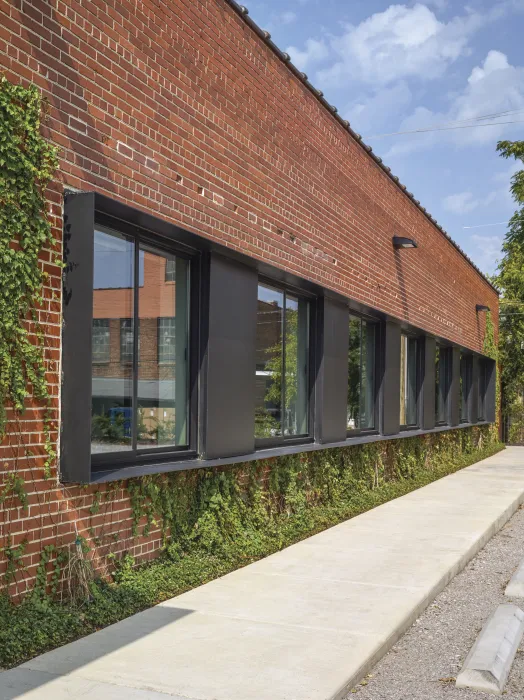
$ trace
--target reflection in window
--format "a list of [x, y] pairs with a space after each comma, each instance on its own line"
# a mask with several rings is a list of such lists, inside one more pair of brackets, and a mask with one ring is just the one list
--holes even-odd
[[158, 318], [158, 359], [159, 363], [174, 363], [176, 358], [175, 333], [176, 319], [173, 317]]
[[[187, 387], [188, 381], [187, 366], [188, 330], [188, 264], [186, 260], [174, 257], [155, 248], [141, 244], [140, 249], [144, 255], [144, 285], [139, 292], [139, 306], [138, 311], [141, 342], [139, 350], [137, 399], [138, 417], [137, 446], [142, 448], [160, 445], [187, 445]], [[170, 282], [166, 284], [166, 267], [168, 261], [173, 267]]]
[[460, 422], [467, 422], [469, 419], [469, 397], [471, 385], [472, 360], [471, 356], [461, 352], [460, 357]]
[[437, 424], [445, 424], [448, 419], [447, 412], [449, 387], [451, 374], [450, 353], [449, 349], [437, 345], [435, 359], [435, 418]]
[[255, 437], [260, 438], [307, 435], [309, 430], [308, 421], [309, 399], [308, 375], [309, 371], [309, 305], [307, 301], [286, 292], [259, 283], [258, 295], [256, 349], [256, 396]]
[[166, 259], [165, 270], [165, 282], [175, 282], [176, 278], [176, 260]]
[[488, 383], [488, 365], [486, 361], [480, 359], [479, 366], [479, 385], [478, 408], [478, 420], [482, 421], [486, 419], [486, 395]]
[[100, 319], [94, 318], [92, 324], [92, 360], [94, 364], [106, 363], [110, 361], [110, 334], [109, 319]]
[[[95, 231], [92, 397], [92, 452], [96, 453], [167, 446], [186, 446], [188, 442], [188, 325], [189, 321], [188, 262], [148, 245], [140, 245], [137, 239], [100, 227]], [[134, 256], [139, 260], [137, 306], [134, 306], [135, 289]], [[167, 262], [171, 266], [170, 279], [166, 280]], [[135, 343], [135, 323], [139, 342]], [[133, 394], [137, 402], [133, 406]]]
[[359, 430], [374, 429], [374, 392], [375, 338], [376, 325], [365, 320], [350, 316], [349, 323], [349, 347], [348, 362], [349, 366], [347, 426], [349, 430]]
[[[133, 343], [132, 323], [133, 313], [134, 246], [132, 239], [110, 230], [100, 229], [95, 232], [94, 247], [93, 340], [95, 342], [95, 327], [99, 326], [96, 334], [102, 334], [101, 327], [105, 326], [104, 333], [110, 336], [103, 342], [110, 352], [104, 355], [109, 360], [100, 365], [99, 355], [93, 346], [92, 387], [92, 453], [128, 450], [132, 449], [132, 398], [133, 390], [132, 367]], [[122, 364], [118, 348], [121, 343], [123, 332], [120, 319], [129, 321], [132, 330], [126, 336], [129, 361]], [[110, 351], [111, 345], [116, 346], [116, 356], [111, 357]], [[103, 318], [105, 324], [99, 324]]]
[[134, 335], [133, 324], [133, 318], [124, 318], [120, 320], [120, 361], [123, 363], [133, 363], [133, 358]]
[[418, 408], [418, 392], [417, 349], [418, 343], [416, 338], [401, 334], [401, 341], [400, 380], [400, 426], [416, 426], [418, 422], [417, 418]]

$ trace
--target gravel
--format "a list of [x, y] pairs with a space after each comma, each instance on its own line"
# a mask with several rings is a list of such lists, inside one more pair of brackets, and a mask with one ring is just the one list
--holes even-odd
[[[478, 700], [495, 696], [477, 691], [456, 688], [455, 680], [471, 647], [489, 615], [499, 603], [514, 602], [524, 610], [524, 600], [504, 597], [504, 588], [524, 557], [524, 510], [522, 506], [503, 528], [448, 586], [363, 681], [346, 696], [350, 700], [354, 697], [363, 700]], [[524, 696], [524, 638], [514, 661], [503, 697], [507, 700], [522, 700]]]

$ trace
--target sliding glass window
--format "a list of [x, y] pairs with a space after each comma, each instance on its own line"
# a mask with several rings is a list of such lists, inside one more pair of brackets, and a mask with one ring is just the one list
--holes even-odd
[[261, 283], [258, 287], [256, 350], [256, 393], [255, 438], [260, 439], [282, 439], [294, 437], [306, 437], [309, 433], [309, 330], [310, 305], [308, 301], [284, 290]]
[[451, 379], [451, 358], [450, 349], [437, 345], [435, 357], [435, 421], [437, 425], [445, 425], [448, 421], [448, 398]]
[[486, 396], [488, 384], [488, 363], [484, 360], [479, 360], [479, 376], [478, 399], [478, 420], [482, 421], [486, 420]]
[[189, 261], [143, 241], [138, 236], [129, 236], [99, 225], [95, 230], [94, 251], [93, 308], [92, 429], [91, 451], [99, 460], [104, 453], [133, 453], [157, 448], [168, 449], [188, 447], [188, 397]]
[[472, 356], [461, 352], [460, 357], [460, 422], [468, 422], [469, 418], [469, 402], [472, 380]]
[[349, 342], [348, 365], [349, 373], [347, 411], [347, 431], [364, 430], [372, 430], [376, 428], [375, 421], [375, 358], [376, 336], [376, 324], [350, 315], [349, 320]]
[[401, 339], [400, 382], [400, 425], [403, 427], [416, 427], [418, 424], [418, 385], [419, 381], [418, 372], [418, 339], [414, 337], [402, 334]]

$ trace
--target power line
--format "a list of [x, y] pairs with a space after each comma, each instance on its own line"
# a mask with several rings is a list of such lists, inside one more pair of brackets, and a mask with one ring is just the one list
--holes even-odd
[[[453, 126], [457, 125], [466, 124], [470, 122], [482, 121], [486, 119], [492, 119], [504, 117], [508, 116], [508, 115], [521, 113], [524, 109], [520, 108], [519, 109], [509, 110], [496, 112], [482, 115], [475, 117], [468, 118], [460, 120], [452, 120], [444, 123], [436, 124], [429, 128], [435, 128]], [[403, 131], [398, 133], [404, 133]]]
[[[448, 122], [453, 125], [449, 126], [444, 125], [419, 129], [379, 134], [363, 137], [367, 140], [374, 138], [380, 138], [397, 135], [401, 135], [439, 131], [491, 126], [503, 125], [520, 123], [524, 123], [524, 120], [510, 120], [512, 121], [469, 124], [462, 124], [459, 122]], [[474, 120], [482, 120], [489, 117], [479, 117]], [[516, 110], [519, 112], [524, 110]]]

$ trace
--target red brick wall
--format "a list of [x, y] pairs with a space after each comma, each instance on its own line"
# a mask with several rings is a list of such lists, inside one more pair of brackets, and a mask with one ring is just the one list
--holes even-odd
[[[51, 221], [59, 234], [62, 223], [62, 194], [64, 187], [97, 190], [250, 255], [268, 261], [427, 330], [480, 351], [484, 332], [484, 318], [475, 314], [475, 303], [490, 305], [497, 321], [497, 295], [453, 246], [224, 0], [144, 0], [92, 0], [87, 3], [57, 0], [0, 0], [0, 59], [9, 80], [37, 83], [49, 101], [49, 119], [44, 126], [45, 134], [61, 147], [60, 173], [49, 195]], [[51, 480], [43, 480], [41, 414], [37, 406], [29, 408], [20, 425], [11, 424], [9, 443], [0, 448], [0, 458], [5, 470], [19, 469], [31, 490], [29, 512], [6, 503], [0, 514], [1, 539], [10, 534], [12, 547], [27, 539], [24, 561], [28, 569], [18, 574], [20, 591], [34, 573], [42, 545], [70, 541], [76, 526], [86, 538], [106, 518], [121, 537], [112, 549], [148, 556], [158, 549], [160, 537], [156, 531], [143, 541], [130, 541], [130, 506], [122, 489], [110, 503], [111, 516], [90, 515], [94, 489], [58, 487], [55, 469]], [[50, 383], [58, 426], [60, 306], [60, 272], [47, 251], [42, 257], [50, 274], [46, 297], [50, 300], [40, 319], [48, 324]], [[393, 233], [417, 238], [419, 249], [395, 255], [390, 244]], [[31, 460], [15, 459], [21, 437], [36, 454]]]

